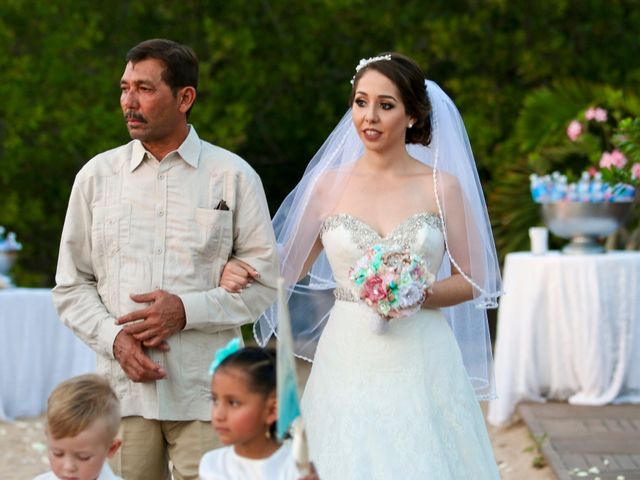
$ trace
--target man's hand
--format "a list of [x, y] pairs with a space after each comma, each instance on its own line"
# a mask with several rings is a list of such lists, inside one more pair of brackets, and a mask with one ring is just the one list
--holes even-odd
[[162, 379], [166, 377], [166, 373], [162, 367], [151, 360], [144, 352], [141, 343], [133, 338], [123, 330], [116, 336], [113, 347], [114, 356], [124, 371], [131, 380], [135, 382], [148, 382]]
[[167, 338], [183, 329], [186, 323], [186, 317], [183, 303], [179, 297], [162, 290], [156, 290], [150, 293], [136, 294], [131, 294], [129, 298], [138, 303], [152, 303], [144, 309], [134, 311], [119, 318], [116, 323], [120, 325], [140, 321], [134, 324], [125, 326], [124, 331], [135, 339], [141, 342], [143, 346], [153, 348], [160, 347]]
[[251, 285], [254, 280], [260, 276], [258, 272], [249, 264], [238, 259], [232, 258], [225, 265], [220, 279], [219, 286], [223, 288], [230, 293], [238, 293]]

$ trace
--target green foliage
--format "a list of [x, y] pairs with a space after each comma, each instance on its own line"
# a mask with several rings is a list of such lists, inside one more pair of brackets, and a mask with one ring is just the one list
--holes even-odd
[[617, 145], [631, 163], [640, 163], [640, 117], [633, 118], [625, 118], [620, 122], [618, 131], [620, 135], [618, 139]]
[[[374, 4], [360, 0], [317, 0], [257, 1], [186, 0], [180, 3], [154, 0], [95, 2], [84, 0], [5, 0], [0, 3], [0, 193], [0, 223], [17, 232], [24, 246], [14, 277], [20, 285], [52, 285], [59, 238], [71, 184], [78, 169], [95, 154], [129, 141], [118, 105], [118, 81], [123, 70], [125, 54], [130, 47], [147, 38], [166, 37], [191, 45], [202, 61], [198, 99], [190, 119], [202, 137], [239, 153], [253, 165], [262, 177], [273, 210], [296, 182], [308, 161], [346, 109], [351, 77], [359, 59], [395, 49], [411, 56], [452, 96], [464, 117], [488, 196], [490, 213], [497, 222], [512, 221], [495, 230], [502, 254], [523, 244], [523, 226], [535, 220], [535, 210], [517, 189], [519, 180], [526, 190], [527, 149], [513, 140], [515, 119], [528, 92], [557, 78], [586, 79], [619, 88], [640, 82], [640, 49], [636, 34], [640, 16], [635, 0], [615, 0], [511, 2], [503, 0], [403, 0], [383, 0]], [[530, 219], [499, 211], [502, 194], [517, 208], [529, 209]], [[549, 122], [547, 117], [539, 117], [540, 127]]]
[[547, 431], [539, 435], [529, 434], [530, 438], [534, 441], [534, 445], [524, 448], [522, 452], [530, 453], [534, 454], [531, 464], [533, 468], [537, 469], [541, 469], [547, 466], [547, 462], [544, 456], [543, 451], [544, 443], [548, 440], [548, 436]]

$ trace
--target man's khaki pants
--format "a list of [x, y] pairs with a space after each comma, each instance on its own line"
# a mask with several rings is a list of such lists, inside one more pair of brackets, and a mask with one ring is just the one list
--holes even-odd
[[119, 435], [123, 442], [121, 447], [109, 463], [115, 474], [127, 480], [170, 480], [169, 460], [173, 466], [172, 471], [174, 480], [198, 480], [198, 463], [205, 452], [221, 446], [209, 422], [197, 421], [160, 421], [134, 416], [122, 418]]

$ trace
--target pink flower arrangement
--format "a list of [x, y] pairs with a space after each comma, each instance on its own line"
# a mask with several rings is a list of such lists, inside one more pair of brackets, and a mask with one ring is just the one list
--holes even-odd
[[631, 174], [632, 178], [636, 180], [640, 180], [640, 163], [635, 163], [631, 168]]
[[[569, 122], [566, 128], [566, 135], [572, 146], [572, 155], [581, 155], [593, 165], [587, 168], [588, 173], [591, 178], [601, 177], [602, 181], [614, 188], [618, 185], [636, 187], [640, 179], [638, 168], [630, 165], [631, 161], [637, 161], [637, 156], [629, 158], [629, 144], [633, 143], [629, 135], [631, 125], [636, 125], [638, 120], [628, 119], [619, 120], [615, 110], [609, 111], [601, 107], [591, 106], [585, 110], [581, 116], [584, 120], [574, 119]], [[636, 124], [631, 124], [634, 120]]]

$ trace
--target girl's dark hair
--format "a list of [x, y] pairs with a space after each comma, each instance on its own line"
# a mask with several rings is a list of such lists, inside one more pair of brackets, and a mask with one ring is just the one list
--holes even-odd
[[390, 55], [390, 60], [383, 59], [371, 62], [357, 72], [353, 79], [353, 85], [350, 97], [351, 106], [355, 98], [356, 90], [359, 81], [367, 70], [376, 70], [394, 83], [399, 90], [402, 102], [408, 115], [417, 119], [414, 125], [406, 130], [405, 143], [415, 143], [428, 146], [431, 140], [432, 127], [430, 119], [431, 105], [425, 89], [425, 77], [421, 69], [411, 58], [398, 53], [391, 52], [379, 54], [381, 56]]
[[[249, 389], [254, 392], [267, 396], [275, 392], [277, 388], [276, 377], [276, 352], [272, 349], [267, 349], [251, 347], [245, 347], [230, 355], [221, 362], [217, 369], [226, 368], [236, 368], [245, 372], [247, 376]], [[276, 422], [269, 427], [273, 439], [275, 435]]]

